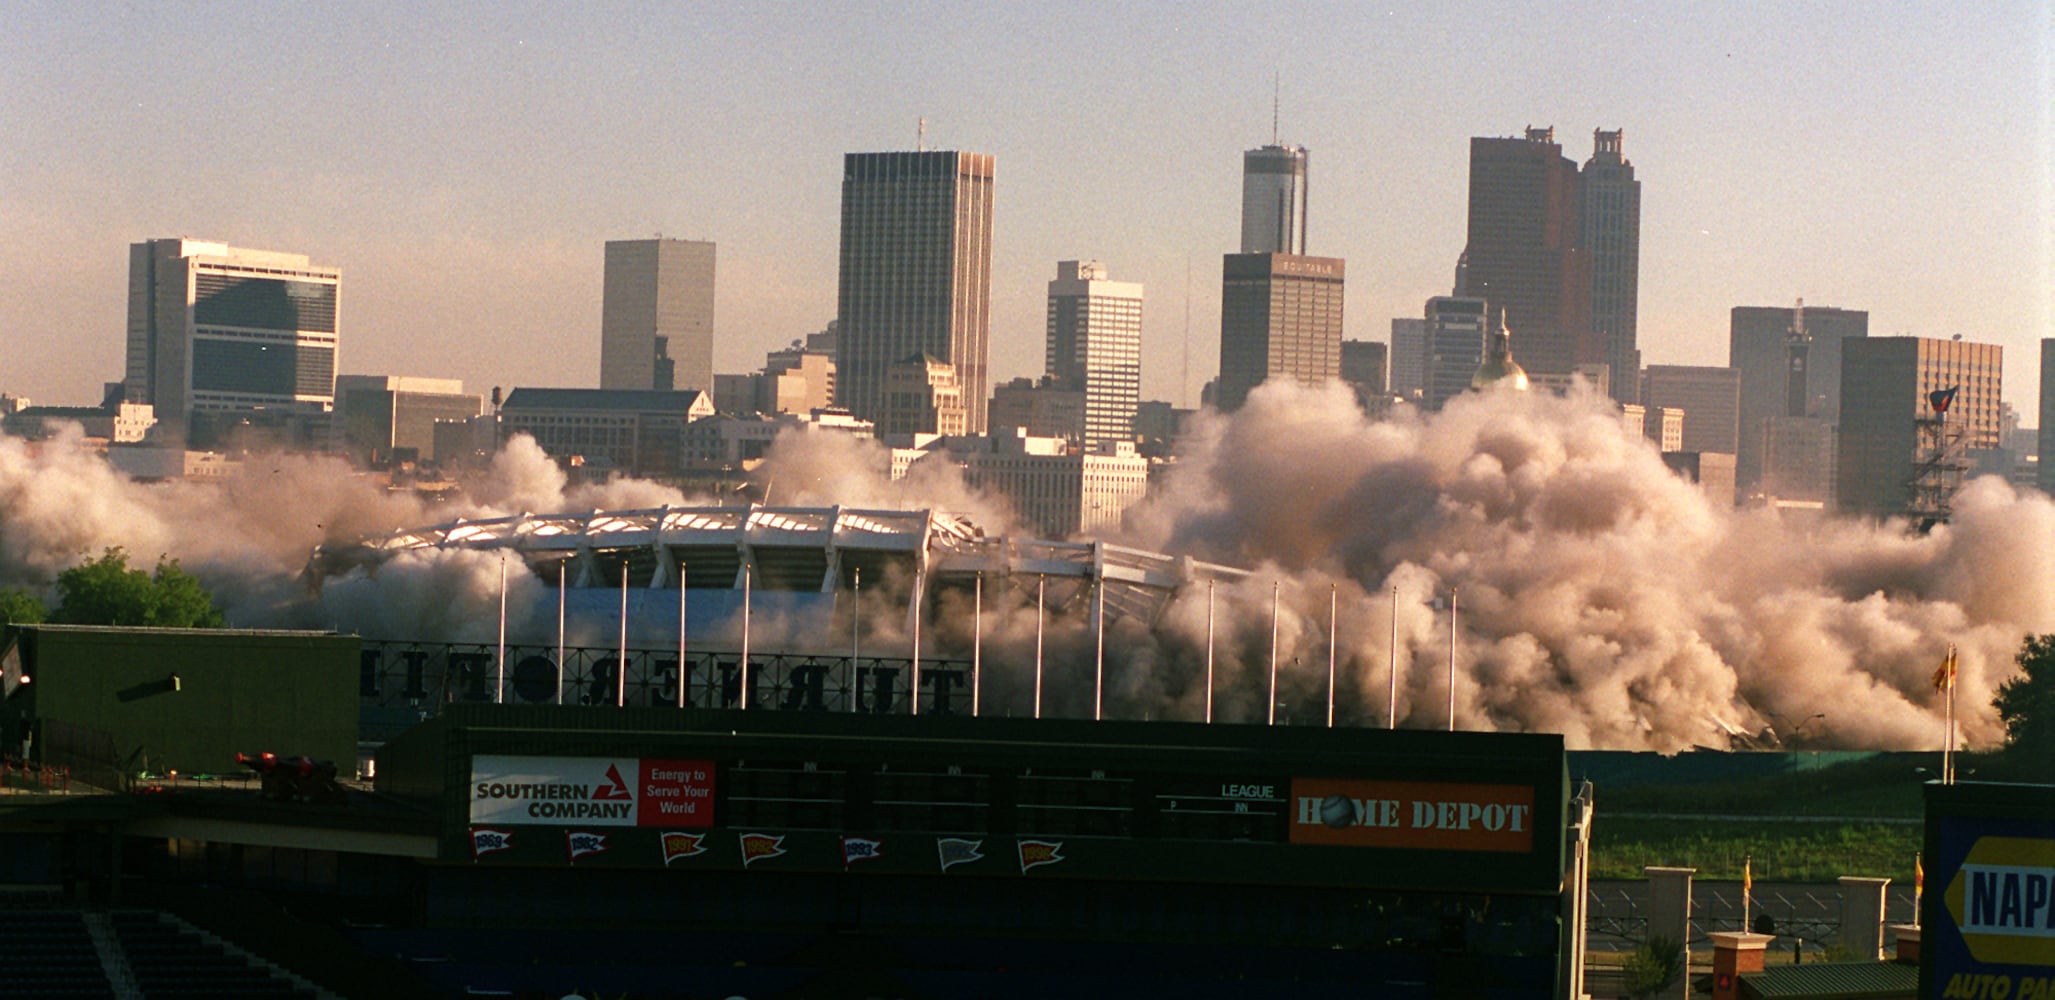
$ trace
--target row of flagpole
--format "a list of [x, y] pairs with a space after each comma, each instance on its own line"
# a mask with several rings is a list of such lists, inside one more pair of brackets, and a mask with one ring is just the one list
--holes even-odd
[[[1094, 585], [1095, 677], [1093, 719], [1103, 720], [1105, 668], [1105, 580]], [[751, 652], [752, 567], [743, 566], [743, 624], [740, 663], [740, 708], [749, 708]], [[1338, 585], [1330, 584], [1326, 725], [1333, 728], [1336, 708], [1338, 653]], [[1268, 695], [1266, 725], [1276, 724], [1277, 708], [1281, 582], [1273, 580]], [[1041, 718], [1042, 705], [1046, 575], [1038, 573], [1036, 591], [1036, 625], [1033, 718]], [[982, 636], [982, 572], [974, 580], [972, 675], [972, 715], [981, 712]], [[625, 705], [629, 579], [625, 562], [621, 579], [616, 680], [616, 705]], [[1208, 580], [1204, 720], [1211, 724], [1214, 716], [1215, 582]], [[507, 566], [504, 554], [500, 557], [498, 663], [495, 702], [504, 704], [506, 691]], [[909, 710], [918, 716], [921, 675], [922, 601], [914, 601], [911, 658], [913, 689]], [[1387, 727], [1396, 729], [1398, 588], [1392, 588], [1392, 618]], [[1450, 590], [1450, 621], [1448, 729], [1454, 732], [1457, 628], [1456, 590]], [[861, 654], [861, 570], [852, 571], [851, 666], [855, 670]], [[687, 566], [678, 565], [679, 593], [677, 651], [681, 672], [687, 653]], [[566, 642], [566, 562], [558, 563], [557, 663], [564, 662]], [[1953, 744], [1953, 685], [1954, 649], [1952, 645], [1936, 684], [1949, 689], [1949, 746]], [[852, 711], [856, 708], [858, 684], [852, 674], [849, 690]], [[564, 675], [559, 669], [555, 702], [563, 703]], [[681, 681], [676, 690], [676, 706], [684, 708], [686, 687]], [[1944, 753], [1944, 779], [1952, 782], [1952, 762]], [[925, 581], [917, 574], [916, 589]]]

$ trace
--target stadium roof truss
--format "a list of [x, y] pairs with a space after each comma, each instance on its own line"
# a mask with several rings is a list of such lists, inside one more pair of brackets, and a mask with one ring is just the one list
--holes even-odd
[[829, 594], [848, 585], [844, 569], [893, 563], [908, 568], [923, 594], [941, 587], [969, 587], [980, 577], [1031, 593], [1040, 588], [1059, 607], [1091, 599], [1094, 584], [1101, 586], [1107, 614], [1154, 622], [1180, 589], [1195, 583], [1240, 581], [1246, 570], [1102, 542], [1071, 542], [987, 536], [967, 519], [935, 510], [750, 507], [679, 507], [466, 519], [363, 539], [352, 545], [316, 549], [309, 567], [315, 581], [359, 568], [371, 569], [402, 552], [425, 550], [515, 551], [533, 568], [564, 564], [567, 584], [574, 587], [612, 586], [626, 565], [630, 582], [645, 575], [650, 589], [677, 587], [681, 567], [691, 567], [693, 588], [707, 587], [706, 567], [733, 571], [732, 588], [742, 589], [748, 574], [770, 564], [802, 567], [781, 589], [816, 589], [803, 581], [818, 580], [817, 590]]

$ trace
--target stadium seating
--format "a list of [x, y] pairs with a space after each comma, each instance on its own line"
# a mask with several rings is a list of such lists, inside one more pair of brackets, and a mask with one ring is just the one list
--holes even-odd
[[125, 911], [112, 914], [113, 924], [138, 986], [150, 1000], [225, 998], [232, 1000], [314, 1000], [315, 993], [302, 989], [189, 930], [148, 911]]
[[111, 1000], [116, 996], [85, 923], [78, 912], [0, 907], [0, 999], [40, 1000], [44, 998], [105, 998]]

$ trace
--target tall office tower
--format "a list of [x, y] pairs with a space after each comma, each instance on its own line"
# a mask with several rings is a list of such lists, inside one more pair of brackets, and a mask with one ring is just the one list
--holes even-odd
[[1804, 417], [1820, 419], [1831, 426], [1839, 421], [1841, 401], [1841, 362], [1844, 340], [1867, 337], [1868, 312], [1806, 305], [1801, 301], [1794, 307], [1734, 307], [1730, 315], [1730, 366], [1740, 374], [1740, 436], [1737, 455], [1737, 484], [1744, 494], [1757, 490], [1764, 478], [1767, 423], [1772, 417]]
[[[2000, 443], [2002, 350], [1998, 345], [1914, 337], [1884, 337], [1845, 341], [1841, 353], [1840, 413], [1835, 498], [1838, 509], [1878, 516], [1908, 515], [1923, 524], [1946, 520], [1951, 493], [1960, 482], [1968, 451], [1996, 448]], [[1934, 393], [1951, 393], [1938, 406]]]
[[1591, 323], [1594, 335], [1603, 344], [1603, 360], [1610, 369], [1611, 397], [1620, 403], [1633, 402], [1637, 397], [1634, 375], [1641, 367], [1637, 336], [1640, 185], [1622, 151], [1623, 131], [1594, 130], [1594, 153], [1580, 171], [1580, 204], [1581, 244], [1589, 256], [1591, 275]]
[[1485, 359], [1489, 319], [1486, 300], [1480, 298], [1438, 296], [1428, 300], [1425, 307], [1426, 361], [1422, 403], [1429, 410], [1439, 410], [1450, 399], [1468, 390], [1473, 377]]
[[1244, 182], [1240, 253], [1305, 254], [1308, 198], [1308, 151], [1303, 147], [1272, 144], [1244, 152]]
[[2055, 494], [2055, 338], [2041, 340], [2039, 413], [2036, 473], [2038, 487], [2044, 492]]
[[1418, 400], [1424, 393], [1428, 352], [1428, 336], [1427, 321], [1423, 318], [1392, 318], [1391, 325], [1389, 364], [1389, 392], [1409, 400]]
[[1338, 378], [1342, 335], [1345, 263], [1342, 259], [1266, 253], [1224, 255], [1220, 364], [1215, 403], [1224, 413], [1238, 409], [1256, 386], [1272, 378], [1294, 378], [1311, 384]]
[[1521, 138], [1472, 138], [1467, 241], [1459, 269], [1456, 296], [1484, 298], [1516, 336], [1523, 365], [1535, 376], [1570, 375], [1579, 363], [1606, 362], [1604, 344], [1593, 331], [1591, 316], [1592, 274], [1590, 256], [1582, 249], [1579, 213], [1580, 181], [1576, 164], [1563, 156], [1551, 129], [1528, 128]]
[[1359, 394], [1382, 395], [1387, 391], [1388, 346], [1381, 342], [1345, 340], [1341, 344], [1339, 373], [1341, 378], [1357, 388]]
[[887, 371], [892, 364], [922, 353], [949, 362], [959, 378], [971, 434], [986, 429], [994, 156], [951, 151], [846, 154], [844, 165], [838, 299], [837, 401], [859, 417], [882, 422]]
[[131, 244], [125, 394], [127, 402], [151, 404], [163, 433], [185, 441], [193, 430], [196, 416], [273, 415], [317, 417], [332, 410], [337, 363], [340, 270], [313, 265], [305, 255], [234, 248], [218, 242], [170, 238]]
[[1057, 264], [1057, 278], [1048, 284], [1046, 372], [1084, 390], [1086, 397], [1085, 445], [1134, 440], [1134, 418], [1139, 399], [1143, 294], [1142, 284], [1107, 281], [1107, 269], [1098, 261], [1062, 261]]
[[1643, 404], [1649, 408], [1672, 407], [1685, 412], [1680, 450], [1686, 452], [1735, 454], [1739, 432], [1738, 405], [1740, 380], [1735, 369], [1723, 367], [1656, 365], [1646, 369], [1641, 390]]
[[602, 389], [712, 390], [716, 247], [714, 242], [660, 239], [609, 241], [605, 244], [600, 380]]

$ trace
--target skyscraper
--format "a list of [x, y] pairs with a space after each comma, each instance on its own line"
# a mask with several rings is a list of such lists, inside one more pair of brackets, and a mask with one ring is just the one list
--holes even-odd
[[1681, 409], [1684, 416], [1680, 450], [1688, 452], [1735, 454], [1739, 435], [1739, 376], [1733, 369], [1724, 367], [1668, 365], [1653, 365], [1646, 369], [1641, 391], [1642, 403], [1651, 410], [1661, 407]]
[[1056, 279], [1048, 284], [1046, 372], [1084, 390], [1086, 397], [1085, 445], [1133, 440], [1134, 415], [1139, 402], [1143, 285], [1107, 280], [1108, 270], [1098, 261], [1059, 261]]
[[[1914, 337], [1848, 339], [1841, 344], [1840, 420], [1835, 496], [1838, 509], [1878, 516], [1910, 515], [1925, 523], [1946, 518], [1949, 496], [1962, 477], [1968, 451], [2000, 446], [2002, 350], [1998, 345]], [[1935, 393], [1949, 393], [1942, 406], [1935, 406]]]
[[994, 156], [954, 151], [845, 154], [839, 263], [837, 401], [863, 419], [881, 419], [887, 372], [892, 364], [924, 353], [951, 364], [959, 380], [972, 434], [986, 429]]
[[1244, 177], [1240, 248], [1242, 253], [1305, 254], [1308, 198], [1308, 151], [1303, 147], [1272, 144], [1244, 152]]
[[2036, 474], [2038, 487], [2044, 492], [2055, 494], [2055, 338], [2045, 338], [2040, 343], [2040, 384]]
[[340, 271], [311, 264], [306, 255], [236, 248], [217, 242], [170, 238], [131, 244], [126, 369], [123, 390], [127, 402], [151, 404], [163, 432], [183, 441], [193, 432], [195, 415], [266, 414], [314, 417], [332, 410], [337, 363]]
[[1427, 321], [1423, 318], [1395, 318], [1391, 320], [1389, 364], [1389, 392], [1409, 400], [1418, 400], [1424, 392], [1428, 354]]
[[1422, 403], [1429, 410], [1439, 410], [1450, 399], [1468, 390], [1474, 376], [1485, 360], [1488, 334], [1487, 303], [1481, 298], [1437, 296], [1428, 300], [1425, 307], [1426, 362]]
[[1740, 374], [1740, 435], [1737, 457], [1737, 484], [1745, 494], [1761, 485], [1766, 473], [1765, 440], [1771, 418], [1815, 418], [1830, 426], [1839, 422], [1841, 402], [1841, 361], [1846, 340], [1867, 337], [1868, 315], [1865, 311], [1809, 306], [1800, 302], [1794, 307], [1734, 307], [1730, 316], [1730, 366]]
[[1472, 138], [1467, 238], [1455, 295], [1484, 298], [1519, 340], [1522, 363], [1536, 376], [1569, 375], [1580, 363], [1605, 362], [1604, 342], [1592, 331], [1592, 275], [1590, 258], [1581, 246], [1580, 181], [1576, 164], [1563, 156], [1550, 128], [1528, 128], [1521, 138]]
[[1594, 153], [1580, 171], [1581, 196], [1580, 200], [1581, 244], [1589, 256], [1591, 276], [1591, 326], [1603, 349], [1602, 361], [1610, 367], [1611, 397], [1622, 403], [1633, 402], [1637, 397], [1634, 375], [1641, 367], [1637, 338], [1640, 185], [1622, 151], [1623, 131], [1594, 130]]
[[1221, 411], [1238, 410], [1251, 390], [1268, 379], [1286, 377], [1313, 383], [1339, 378], [1343, 317], [1345, 262], [1340, 259], [1281, 254], [1257, 253], [1224, 255], [1220, 361], [1221, 367], [1215, 401]]
[[713, 328], [716, 250], [714, 242], [660, 239], [609, 241], [605, 245], [600, 385], [603, 389], [713, 390]]

